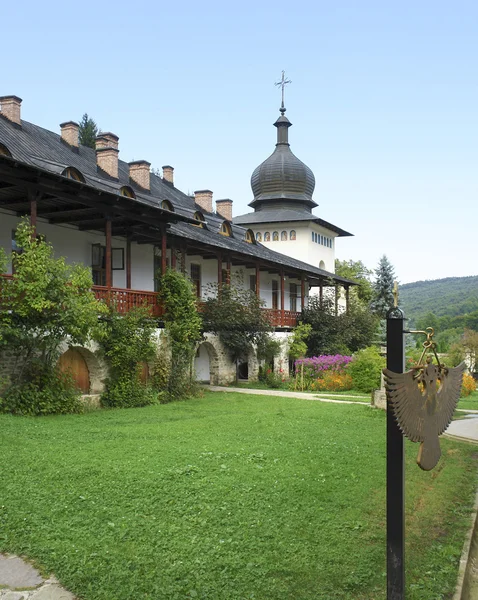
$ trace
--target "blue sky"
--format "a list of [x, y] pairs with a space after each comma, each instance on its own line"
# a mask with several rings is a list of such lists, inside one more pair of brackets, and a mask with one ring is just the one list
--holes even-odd
[[246, 204], [252, 200], [249, 179], [253, 169], [273, 151], [280, 93], [274, 86], [283, 68], [292, 82], [286, 89], [287, 115], [293, 124], [290, 133], [291, 150], [315, 172], [317, 215], [356, 235], [337, 240], [338, 258], [360, 260], [374, 269], [383, 253], [389, 257], [401, 282], [478, 273], [475, 231], [478, 227], [477, 126], [478, 2], [429, 1], [390, 3], [370, 1], [288, 2], [122, 2], [113, 2], [20, 2], [2, 7], [2, 66], [0, 72], [0, 94], [15, 94], [23, 98], [22, 118], [56, 131], [63, 120], [78, 120], [87, 111], [104, 131], [112, 131], [120, 137], [120, 157], [124, 160], [148, 159], [155, 168], [169, 163], [175, 167], [175, 184], [186, 192], [206, 188], [213, 190], [215, 198], [233, 198], [235, 215], [250, 211]]

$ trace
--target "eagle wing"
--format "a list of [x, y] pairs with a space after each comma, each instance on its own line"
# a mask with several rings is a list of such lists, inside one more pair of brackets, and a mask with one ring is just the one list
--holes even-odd
[[421, 392], [415, 380], [417, 374], [413, 371], [408, 371], [404, 373], [396, 373], [385, 368], [383, 372], [385, 379], [385, 388], [395, 416], [400, 428], [407, 438], [414, 442], [422, 442], [424, 438], [425, 409], [426, 397]]
[[437, 393], [437, 402], [436, 419], [437, 435], [441, 435], [448, 427], [451, 421], [459, 399], [462, 385], [463, 375], [467, 365], [463, 362], [455, 368], [445, 369], [439, 377], [441, 385]]

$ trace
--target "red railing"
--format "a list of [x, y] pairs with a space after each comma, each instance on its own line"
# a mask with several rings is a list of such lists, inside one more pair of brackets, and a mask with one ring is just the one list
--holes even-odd
[[117, 288], [109, 288], [105, 286], [98, 286], [94, 285], [92, 288], [97, 299], [116, 306], [119, 313], [126, 313], [133, 308], [146, 305], [151, 308], [152, 315], [158, 317], [162, 315], [162, 308], [158, 300], [158, 296], [157, 292], [132, 290]]
[[[145, 305], [151, 307], [153, 316], [158, 317], [162, 316], [163, 312], [162, 307], [159, 302], [157, 293], [150, 291], [142, 291], [118, 288], [109, 288], [105, 286], [98, 286], [94, 285], [92, 289], [97, 299], [115, 305], [119, 313], [126, 313], [134, 307]], [[274, 327], [279, 327], [290, 328], [296, 326], [300, 317], [300, 312], [276, 309], [263, 309], [267, 314], [270, 324]], [[2, 275], [2, 277], [11, 278], [11, 275]]]

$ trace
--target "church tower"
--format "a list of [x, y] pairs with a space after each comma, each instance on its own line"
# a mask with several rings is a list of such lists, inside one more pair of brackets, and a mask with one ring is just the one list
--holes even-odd
[[335, 269], [335, 241], [337, 237], [353, 235], [311, 213], [318, 205], [312, 198], [315, 187], [315, 178], [312, 170], [292, 153], [289, 142], [289, 128], [293, 125], [285, 115], [286, 110], [282, 101], [280, 115], [274, 124], [277, 130], [277, 141], [274, 152], [254, 170], [251, 179], [251, 185], [254, 198], [249, 205], [255, 211], [234, 218], [234, 223], [252, 229], [258, 242], [273, 250], [327, 271], [332, 274]]

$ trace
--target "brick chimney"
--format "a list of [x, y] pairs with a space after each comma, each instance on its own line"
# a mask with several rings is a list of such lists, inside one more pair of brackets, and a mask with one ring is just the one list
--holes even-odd
[[62, 141], [69, 145], [70, 147], [75, 148], [79, 148], [79, 126], [76, 122], [70, 121], [68, 122], [60, 123], [61, 133], [61, 137]]
[[2, 115], [14, 123], [21, 126], [21, 107], [22, 99], [14, 95], [4, 96], [0, 97], [0, 114]]
[[205, 211], [211, 213], [213, 212], [212, 201], [213, 196], [213, 192], [209, 190], [199, 190], [194, 192], [194, 198], [196, 203]]
[[118, 142], [119, 138], [113, 134], [109, 133], [103, 134], [103, 133], [96, 137], [96, 148], [97, 166], [111, 177], [118, 180], [118, 156], [119, 152], [118, 147]]
[[232, 222], [232, 209], [233, 201], [230, 199], [221, 199], [216, 201], [216, 212], [225, 219]]
[[165, 165], [162, 167], [163, 171], [163, 180], [168, 183], [172, 185], [174, 185], [174, 169], [171, 165]]
[[140, 160], [138, 161], [134, 161], [129, 163], [129, 176], [132, 181], [142, 188], [146, 190], [150, 190], [150, 168], [151, 164], [145, 160]]

